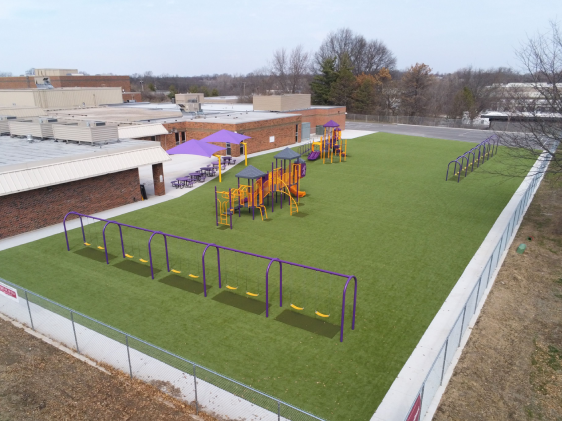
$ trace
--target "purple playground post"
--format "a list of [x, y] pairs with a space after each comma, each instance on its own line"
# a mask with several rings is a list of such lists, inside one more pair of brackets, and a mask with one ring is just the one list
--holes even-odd
[[152, 230], [122, 223], [116, 221], [108, 220], [74, 212], [70, 212], [65, 215], [63, 222], [67, 250], [70, 251], [66, 221], [69, 215], [73, 214], [80, 218], [85, 217], [95, 219], [106, 223], [103, 230], [103, 234], [106, 257], [106, 263], [109, 264], [107, 256], [107, 244], [105, 236], [105, 228], [110, 224], [115, 224], [119, 226], [123, 256], [124, 254], [124, 247], [123, 236], [121, 227], [127, 227], [151, 233], [148, 243], [149, 260], [152, 279], [154, 279], [154, 266], [151, 245], [152, 239], [157, 235], [162, 235], [164, 238], [164, 243], [166, 258], [167, 270], [170, 271], [167, 237], [173, 238], [206, 246], [202, 254], [202, 263], [204, 294], [207, 297], [207, 287], [205, 258], [207, 250], [212, 247], [215, 247], [217, 251], [217, 262], [219, 289], [222, 287], [221, 278], [220, 249], [251, 256], [269, 261], [265, 274], [266, 308], [266, 318], [269, 317], [269, 273], [273, 262], [279, 262], [279, 281], [280, 307], [283, 307], [283, 278], [282, 265], [285, 264], [332, 275], [344, 278], [347, 280], [343, 289], [342, 308], [342, 316], [340, 330], [340, 342], [343, 342], [344, 317], [345, 313], [345, 302], [348, 284], [353, 278], [355, 282], [354, 293], [354, 302], [352, 320], [352, 330], [355, 330], [357, 291], [357, 278], [353, 275], [347, 275], [343, 274], [279, 259], [222, 246], [165, 233], [161, 231]]
[[215, 201], [216, 219], [216, 226], [218, 226], [219, 225], [218, 220], [218, 213], [219, 215], [218, 206], [218, 199], [217, 192], [217, 188], [215, 185]]

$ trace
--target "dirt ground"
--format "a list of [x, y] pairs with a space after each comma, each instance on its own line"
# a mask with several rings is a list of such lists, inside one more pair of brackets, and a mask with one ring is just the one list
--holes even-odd
[[18, 328], [10, 322], [0, 319], [0, 421], [86, 420], [90, 421], [107, 420], [137, 421], [144, 420], [196, 420], [215, 421], [216, 419], [200, 413], [195, 417], [195, 409], [161, 392], [158, 388], [166, 388], [165, 384], [152, 386], [138, 380], [131, 380], [127, 375], [105, 367], [112, 374], [107, 374], [50, 345]]
[[[454, 420], [562, 420], [562, 183], [545, 179], [531, 204], [475, 326], [434, 417], [435, 421]], [[528, 246], [524, 254], [518, 254], [514, 251], [522, 242]]]

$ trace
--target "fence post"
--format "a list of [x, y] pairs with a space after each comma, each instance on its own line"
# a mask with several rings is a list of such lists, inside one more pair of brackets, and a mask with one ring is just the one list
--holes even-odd
[[198, 412], [198, 403], [197, 388], [197, 384], [196, 367], [194, 363], [193, 366], [194, 384], [195, 396], [196, 414], [197, 416]]
[[459, 342], [457, 347], [461, 347], [460, 346], [464, 331], [464, 325], [466, 310], [466, 303], [463, 309], [463, 314], [462, 319], [460, 332], [459, 337]]
[[[477, 294], [475, 298], [475, 306], [473, 314], [475, 313], [478, 305], [479, 300], [478, 300], [482, 277], [480, 276], [478, 283]], [[499, 251], [497, 252], [499, 253]], [[499, 254], [497, 255], [499, 256]]]
[[446, 359], [448, 346], [449, 337], [448, 337], [445, 344], [444, 355], [444, 359], [442, 369], [442, 373], [441, 378], [440, 385], [442, 385], [444, 374], [445, 367], [446, 363]]
[[78, 354], [80, 354], [79, 346], [78, 344], [77, 337], [74, 320], [73, 319], [73, 313], [74, 312], [70, 311], [71, 320], [74, 334], [76, 346], [76, 351], [77, 349]]
[[127, 350], [128, 360], [130, 372], [130, 378], [132, 379], [133, 377], [132, 372], [132, 368], [130, 354], [128, 340], [128, 335], [125, 335], [126, 340], [126, 344]]
[[280, 403], [281, 402], [277, 401], [278, 405], [278, 421], [280, 421], [281, 417], [280, 419]]
[[33, 321], [28, 298], [27, 294], [27, 290], [25, 290], [25, 296], [27, 305], [30, 318], [31, 324], [32, 329], [35, 330]]

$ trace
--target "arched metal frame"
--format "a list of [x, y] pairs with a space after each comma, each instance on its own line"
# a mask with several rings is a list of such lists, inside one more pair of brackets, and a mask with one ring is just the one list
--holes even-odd
[[[471, 149], [455, 159], [449, 162], [447, 167], [446, 182], [448, 179], [451, 164], [455, 162], [454, 175], [458, 175], [457, 182], [460, 182], [460, 178], [463, 168], [465, 171], [465, 178], [467, 175], [469, 165], [472, 173], [474, 169], [474, 161], [477, 160], [477, 168], [483, 163], [488, 160], [497, 153], [499, 143], [499, 139], [497, 135], [492, 135]], [[457, 174], [457, 165], [461, 166]], [[470, 165], [470, 155], [472, 155], [472, 162]], [[478, 151], [478, 157], [476, 157], [476, 151]], [[464, 166], [464, 162], [466, 159], [466, 166]]]
[[217, 259], [218, 279], [219, 289], [222, 288], [221, 272], [220, 249], [237, 253], [243, 254], [270, 261], [265, 272], [266, 317], [269, 317], [269, 279], [271, 266], [275, 262], [279, 262], [279, 277], [280, 307], [283, 307], [283, 276], [282, 265], [285, 264], [332, 275], [346, 279], [342, 295], [342, 311], [340, 331], [340, 342], [343, 342], [344, 323], [345, 313], [345, 303], [348, 285], [353, 278], [354, 282], [354, 297], [352, 321], [352, 330], [355, 329], [357, 294], [357, 278], [353, 275], [347, 275], [280, 259], [252, 253], [240, 250], [178, 236], [166, 233], [160, 231], [147, 229], [111, 220], [96, 217], [71, 211], [66, 214], [63, 221], [67, 250], [70, 251], [66, 221], [69, 215], [75, 215], [79, 217], [84, 241], [85, 241], [85, 236], [82, 218], [91, 218], [101, 222], [106, 222], [102, 231], [106, 260], [106, 264], [109, 264], [107, 245], [105, 234], [106, 228], [111, 224], [118, 225], [120, 234], [122, 256], [125, 258], [125, 253], [123, 235], [121, 227], [127, 227], [143, 231], [152, 233], [148, 241], [149, 260], [152, 279], [154, 279], [154, 273], [151, 244], [153, 238], [158, 235], [163, 235], [166, 255], [166, 259], [167, 271], [170, 272], [169, 256], [168, 249], [168, 237], [173, 238], [206, 246], [202, 253], [202, 266], [203, 276], [204, 296], [207, 297], [207, 291], [205, 257], [209, 248], [214, 247], [217, 252]]

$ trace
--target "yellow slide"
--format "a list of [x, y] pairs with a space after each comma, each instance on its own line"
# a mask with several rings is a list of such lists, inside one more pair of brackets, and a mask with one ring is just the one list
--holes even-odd
[[[297, 190], [296, 186], [291, 186], [290, 189], [291, 194], [294, 196], [298, 195], [297, 194]], [[298, 194], [299, 197], [304, 197], [306, 194], [306, 192], [304, 191], [299, 191]]]

